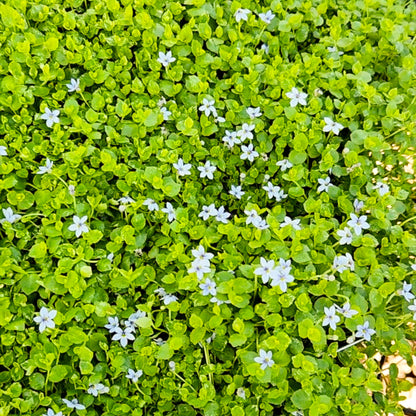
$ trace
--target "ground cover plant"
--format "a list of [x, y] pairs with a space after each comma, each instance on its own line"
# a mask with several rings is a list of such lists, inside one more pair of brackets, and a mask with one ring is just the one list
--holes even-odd
[[2, 0], [0, 12], [0, 415], [181, 415], [400, 415], [399, 392], [411, 388], [409, 381], [397, 381], [397, 365], [390, 365], [391, 381], [384, 392], [374, 354], [390, 355], [398, 352], [411, 364], [416, 304], [413, 286], [416, 282], [415, 194], [412, 168], [416, 129], [415, 49], [416, 11], [413, 1], [365, 0], [310, 1], [100, 0]]

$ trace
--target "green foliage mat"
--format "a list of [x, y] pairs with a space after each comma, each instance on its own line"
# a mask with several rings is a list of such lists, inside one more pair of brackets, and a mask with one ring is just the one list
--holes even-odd
[[397, 365], [390, 366], [391, 381], [384, 394], [374, 353], [389, 355], [398, 352], [410, 363], [415, 307], [412, 285], [416, 283], [415, 191], [408, 156], [414, 154], [416, 127], [416, 6], [412, 0], [281, 0], [266, 1], [62, 0], [2, 0], [0, 10], [0, 415], [179, 416], [365, 415], [402, 414], [398, 392], [411, 388], [410, 382], [397, 380]]

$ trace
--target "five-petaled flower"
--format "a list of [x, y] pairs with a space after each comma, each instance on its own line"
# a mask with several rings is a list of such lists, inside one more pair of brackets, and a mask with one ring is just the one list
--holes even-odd
[[159, 206], [153, 199], [149, 198], [147, 198], [143, 203], [143, 205], [147, 206], [150, 212], [151, 211], [157, 211], [159, 210]]
[[309, 95], [297, 89], [298, 88], [293, 87], [291, 91], [287, 93], [286, 94], [287, 97], [291, 99], [290, 104], [291, 107], [295, 107], [299, 104], [303, 105], [307, 105], [306, 99]]
[[59, 117], [60, 111], [58, 110], [53, 110], [51, 111], [47, 106], [45, 109], [45, 113], [41, 115], [41, 119], [46, 120], [46, 125], [51, 128], [53, 125], [53, 124], [61, 122], [60, 121]]
[[89, 229], [86, 223], [89, 217], [85, 216], [81, 217], [81, 218], [75, 215], [73, 217], [73, 224], [71, 224], [68, 228], [69, 231], [72, 231], [76, 233], [76, 237], [80, 237], [83, 233], [85, 233], [89, 232]]
[[111, 339], [115, 341], [119, 340], [122, 347], [126, 347], [129, 341], [129, 340], [134, 341], [135, 339], [133, 332], [134, 332], [132, 328], [130, 327], [125, 328], [124, 330], [118, 327], [117, 329], [116, 327], [115, 333]]
[[212, 180], [214, 178], [213, 175], [217, 168], [213, 165], [211, 165], [210, 161], [207, 161], [202, 167], [200, 166], [197, 168], [200, 172], [200, 178], [204, 178], [207, 177], [207, 178]]
[[412, 289], [412, 284], [405, 281], [403, 283], [403, 288], [398, 290], [398, 294], [404, 297], [407, 302], [409, 302], [416, 297], [415, 296], [411, 291]]
[[48, 158], [47, 157], [45, 164], [45, 166], [40, 166], [38, 172], [35, 173], [37, 174], [41, 174], [50, 173], [52, 172], [53, 162]]
[[132, 369], [128, 369], [128, 373], [126, 376], [126, 378], [130, 379], [133, 383], [137, 383], [139, 379], [143, 374], [143, 371], [139, 369], [140, 370], [135, 371]]
[[351, 244], [353, 237], [351, 230], [347, 227], [343, 227], [345, 228], [341, 230], [341, 229], [337, 231], [337, 235], [342, 238], [340, 238], [339, 243], [341, 245], [347, 244]]
[[369, 341], [371, 340], [371, 336], [377, 332], [374, 329], [370, 328], [369, 327], [369, 321], [365, 321], [363, 325], [357, 325], [357, 331], [355, 335], [358, 339], [358, 337], [362, 337], [366, 340]]
[[45, 328], [51, 328], [51, 329], [55, 328], [55, 323], [53, 319], [57, 316], [57, 311], [52, 309], [53, 310], [49, 310], [45, 307], [42, 307], [39, 312], [39, 316], [37, 316], [33, 319], [38, 325], [39, 323], [39, 332], [42, 332], [41, 333], [47, 329]]
[[318, 183], [320, 184], [317, 190], [318, 193], [323, 192], [328, 192], [329, 187], [332, 186], [333, 186], [330, 181], [330, 177], [329, 176], [324, 179], [320, 178], [318, 179]]
[[351, 218], [347, 223], [350, 227], [354, 229], [354, 231], [357, 235], [361, 235], [362, 231], [362, 230], [369, 229], [370, 227], [366, 220], [367, 220], [367, 216], [364, 215], [359, 217], [355, 214], [354, 213], [350, 213], [350, 218]]
[[273, 359], [272, 358], [272, 351], [270, 351], [266, 352], [265, 350], [261, 349], [260, 348], [259, 355], [259, 356], [254, 358], [254, 362], [261, 364], [261, 369], [264, 370], [268, 367], [272, 367], [274, 363]]
[[207, 278], [203, 284], [202, 282], [199, 286], [202, 290], [202, 295], [206, 296], [209, 295], [216, 296], [217, 292], [216, 291], [216, 284], [215, 282], [208, 278]]
[[325, 326], [329, 325], [331, 329], [336, 330], [336, 326], [339, 321], [340, 321], [340, 317], [336, 314], [336, 309], [334, 305], [333, 304], [330, 308], [324, 307], [324, 311], [325, 315], [322, 325]]
[[260, 107], [254, 107], [256, 108], [250, 107], [249, 106], [246, 110], [247, 114], [249, 115], [250, 119], [253, 119], [261, 116], [262, 114], [260, 110]]
[[76, 398], [75, 398], [71, 400], [63, 399], [62, 400], [68, 407], [69, 408], [79, 410], [84, 410], [86, 407], [84, 405], [80, 404]]
[[184, 163], [183, 159], [181, 158], [179, 158], [177, 163], [174, 163], [173, 166], [177, 171], [178, 175], [182, 176], [189, 175], [191, 174], [190, 170], [192, 167], [192, 165], [188, 163]]
[[237, 22], [239, 22], [242, 20], [247, 21], [248, 19], [248, 14], [252, 12], [248, 9], [240, 8], [235, 12], [234, 16]]
[[81, 80], [72, 78], [69, 84], [66, 84], [67, 88], [68, 88], [68, 92], [78, 92], [81, 90], [80, 87], [80, 81]]
[[0, 156], [6, 156], [8, 155], [6, 146], [0, 146]]
[[213, 114], [216, 118], [217, 114], [214, 104], [215, 104], [215, 100], [211, 100], [206, 98], [204, 98], [202, 102], [202, 104], [199, 108], [200, 111], [204, 112], [207, 117], [211, 114]]
[[96, 397], [100, 394], [104, 394], [109, 392], [109, 387], [108, 387], [101, 383], [96, 383], [98, 384], [90, 384], [88, 389], [87, 392], [95, 397]]
[[338, 307], [340, 306], [336, 305], [335, 306], [338, 312], [342, 314], [344, 317], [349, 318], [353, 317], [354, 315], [358, 314], [358, 311], [351, 309], [351, 306], [349, 302], [346, 303], [342, 306], [344, 307]]
[[165, 67], [167, 67], [169, 64], [174, 62], [175, 60], [176, 62], [176, 58], [172, 56], [172, 52], [170, 51], [169, 50], [166, 54], [163, 52], [159, 52], [159, 58], [156, 60], [160, 63]]
[[168, 221], [171, 222], [175, 220], [176, 218], [176, 214], [174, 209], [171, 203], [169, 202], [167, 202], [166, 205], [166, 207], [161, 210], [163, 212], [167, 214], [168, 216]]
[[259, 16], [262, 21], [267, 24], [270, 24], [275, 16], [272, 12], [271, 10], [270, 10], [265, 13], [260, 13]]
[[241, 186], [231, 185], [231, 189], [229, 192], [230, 194], [238, 199], [242, 199], [241, 198], [245, 193], [246, 192], [242, 191], [242, 187]]
[[253, 149], [255, 148], [251, 142], [248, 146], [243, 145], [241, 146], [242, 154], [240, 155], [240, 159], [244, 160], [247, 159], [251, 162], [253, 162], [255, 158], [259, 156], [259, 153]]
[[16, 214], [14, 213], [12, 208], [10, 207], [8, 208], [3, 208], [2, 210], [4, 217], [3, 219], [0, 219], [0, 223], [8, 222], [8, 223], [12, 224], [17, 221], [21, 218], [21, 215], [20, 214]]
[[325, 125], [323, 128], [323, 132], [332, 132], [336, 135], [340, 134], [339, 133], [344, 127], [343, 125], [337, 122], [335, 122], [330, 118], [328, 117], [324, 117]]

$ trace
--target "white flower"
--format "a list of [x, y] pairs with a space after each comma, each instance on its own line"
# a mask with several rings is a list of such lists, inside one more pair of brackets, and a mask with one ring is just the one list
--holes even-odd
[[167, 214], [168, 216], [168, 221], [171, 222], [175, 220], [176, 219], [176, 215], [172, 205], [170, 202], [167, 202], [166, 205], [166, 207], [161, 210], [163, 212]]
[[204, 274], [207, 273], [211, 273], [210, 264], [208, 260], [195, 259], [192, 263], [190, 269], [188, 269], [188, 273], [196, 273], [198, 280], [202, 279]]
[[415, 294], [411, 293], [412, 285], [411, 283], [403, 282], [403, 288], [398, 290], [398, 294], [404, 297], [407, 302], [409, 302], [416, 297], [413, 295]]
[[254, 274], [259, 275], [260, 275], [264, 284], [266, 284], [271, 278], [272, 280], [274, 276], [277, 276], [275, 268], [275, 264], [274, 260], [269, 260], [268, 262], [265, 258], [261, 257], [260, 260], [260, 264], [261, 266], [256, 269], [255, 268]]
[[269, 54], [269, 45], [264, 43], [261, 46], [261, 50], [262, 50], [267, 54]]
[[240, 155], [240, 159], [244, 160], [247, 159], [251, 162], [253, 162], [255, 158], [259, 156], [259, 152], [255, 151], [252, 143], [251, 142], [248, 146], [243, 145], [242, 144], [241, 149], [243, 153]]
[[41, 333], [47, 329], [45, 328], [51, 328], [51, 329], [55, 328], [55, 323], [53, 320], [56, 316], [57, 315], [57, 311], [52, 309], [53, 310], [49, 310], [45, 307], [42, 307], [39, 312], [39, 316], [34, 317], [33, 319], [38, 325], [39, 323], [39, 332], [42, 332]]
[[219, 116], [215, 118], [215, 122], [220, 123], [224, 123], [226, 121], [224, 117], [221, 117]]
[[274, 363], [274, 362], [272, 358], [272, 351], [270, 351], [266, 352], [265, 350], [261, 349], [260, 348], [259, 355], [259, 356], [254, 359], [255, 362], [261, 364], [261, 369], [264, 370], [268, 367], [272, 367]]
[[208, 278], [207, 278], [203, 284], [202, 282], [199, 286], [202, 290], [202, 295], [206, 296], [209, 295], [216, 296], [217, 292], [216, 291], [216, 283]]
[[130, 340], [134, 341], [135, 339], [134, 335], [132, 334], [133, 330], [128, 327], [123, 330], [120, 328], [116, 328], [115, 335], [113, 335], [112, 340], [116, 341], [119, 340], [122, 347], [126, 347], [128, 343], [129, 339]]
[[256, 210], [252, 209], [254, 210], [246, 210], [243, 212], [247, 215], [246, 224], [247, 225], [248, 225], [252, 224], [255, 219], [260, 218], [259, 215]]
[[287, 170], [294, 166], [293, 165], [289, 160], [285, 159], [282, 160], [277, 162], [276, 161], [276, 165], [280, 167], [282, 171], [286, 171]]
[[225, 144], [230, 148], [231, 148], [236, 144], [240, 144], [241, 142], [239, 138], [237, 136], [237, 132], [231, 132], [227, 130], [226, 129], [225, 134], [226, 134], [222, 139]]
[[341, 273], [346, 270], [351, 269], [349, 270], [354, 271], [355, 267], [355, 263], [351, 255], [352, 254], [346, 253], [346, 255], [340, 255], [334, 258], [333, 264], [333, 268], [337, 271]]
[[263, 230], [269, 228], [269, 226], [265, 220], [260, 217], [256, 217], [252, 222], [253, 226], [257, 228], [258, 229]]
[[227, 217], [228, 218], [232, 215], [228, 212], [224, 210], [226, 209], [222, 206], [217, 210], [217, 213], [215, 217], [216, 220], [221, 222], [225, 224], [228, 223]]
[[235, 13], [234, 16], [238, 24], [241, 20], [247, 21], [248, 19], [248, 14], [252, 12], [248, 9], [239, 8]]
[[215, 100], [210, 100], [206, 98], [204, 98], [202, 102], [202, 104], [199, 108], [200, 111], [204, 112], [207, 117], [211, 114], [212, 114], [215, 116], [217, 116], [217, 114], [216, 110], [214, 106], [215, 102]]
[[212, 204], [208, 206], [204, 205], [202, 208], [202, 211], [200, 212], [198, 216], [204, 218], [202, 219], [206, 220], [211, 216], [215, 216], [217, 215], [217, 211], [214, 204]]
[[262, 187], [263, 189], [267, 191], [269, 199], [274, 198], [279, 202], [287, 196], [284, 192], [279, 186], [275, 185], [274, 185], [269, 181], [267, 185]]
[[164, 288], [159, 288], [155, 290], [154, 289], [154, 293], [156, 293], [160, 296], [165, 296], [167, 294]]
[[69, 186], [68, 184], [68, 191], [71, 196], [74, 196], [75, 194], [75, 192], [76, 190], [74, 185], [70, 184]]
[[416, 320], [416, 301], [415, 299], [413, 305], [408, 306], [408, 309], [414, 313], [413, 318], [413, 320]]
[[238, 199], [242, 199], [241, 198], [245, 193], [246, 192], [242, 191], [242, 187], [240, 186], [231, 185], [231, 190], [229, 192], [230, 194]]
[[133, 203], [135, 202], [134, 199], [133, 199], [129, 196], [124, 196], [120, 198], [119, 197], [118, 202], [124, 204]]
[[259, 16], [262, 21], [267, 24], [270, 24], [271, 22], [275, 16], [272, 12], [271, 10], [270, 10], [265, 13], [260, 13]]
[[48, 157], [46, 160], [45, 166], [41, 166], [36, 174], [52, 173], [53, 160], [52, 162]]
[[132, 369], [128, 369], [128, 373], [126, 376], [126, 378], [131, 379], [133, 383], [137, 383], [139, 379], [143, 374], [143, 371], [139, 369], [140, 370], [135, 371]]
[[165, 305], [169, 305], [169, 304], [178, 300], [177, 296], [171, 294], [167, 294], [162, 297], [162, 301], [163, 301]]
[[174, 163], [173, 166], [178, 171], [178, 175], [182, 176], [191, 174], [190, 170], [192, 167], [192, 165], [187, 163], [185, 165], [182, 158], [179, 158], [177, 163]]
[[377, 332], [373, 329], [369, 328], [369, 321], [364, 321], [366, 322], [362, 325], [357, 325], [357, 331], [355, 335], [358, 339], [358, 337], [362, 337], [366, 340], [369, 341], [371, 340], [371, 336]]
[[337, 233], [338, 236], [341, 237], [339, 241], [339, 244], [342, 245], [347, 244], [351, 244], [353, 238], [351, 230], [347, 227], [346, 227], [342, 230], [338, 230]]
[[286, 226], [291, 225], [293, 229], [297, 230], [301, 230], [300, 221], [300, 219], [298, 219], [292, 220], [290, 217], [286, 216], [285, 215], [284, 222], [281, 223], [280, 226], [282, 228]]
[[41, 115], [40, 119], [46, 120], [46, 125], [51, 128], [55, 123], [59, 123], [60, 121], [58, 115], [59, 117], [60, 112], [59, 110], [55, 110], [51, 111], [47, 106], [45, 109], [45, 113]]
[[209, 260], [213, 258], [215, 256], [211, 253], [205, 252], [205, 250], [203, 246], [201, 245], [199, 245], [197, 249], [195, 249], [191, 250], [192, 254], [195, 258], [195, 259], [202, 260], [200, 261], [205, 260], [209, 262]]
[[416, 271], [416, 264], [412, 264], [414, 265], [411, 265], [411, 269], [414, 271]]
[[72, 77], [69, 84], [66, 84], [67, 88], [68, 88], [68, 92], [73, 92], [82, 90], [80, 88], [80, 80], [78, 79], [73, 79]]
[[363, 207], [364, 206], [364, 202], [362, 201], [357, 200], [359, 199], [355, 199], [353, 204], [355, 211], [355, 212], [359, 213]]
[[239, 130], [238, 130], [237, 134], [240, 138], [241, 142], [243, 142], [247, 139], [253, 139], [253, 137], [254, 137], [252, 132], [255, 128], [255, 125], [253, 124], [243, 123], [242, 128]]
[[143, 203], [143, 205], [147, 206], [150, 212], [151, 211], [157, 211], [159, 210], [159, 206], [158, 205], [153, 199], [149, 198], [147, 198]]
[[119, 321], [118, 317], [108, 317], [108, 321], [109, 323], [105, 325], [105, 328], [109, 330], [110, 333], [117, 332], [117, 331], [119, 328]]
[[176, 368], [176, 363], [173, 361], [169, 361], [168, 365], [170, 370], [170, 371], [175, 372]]
[[322, 325], [325, 326], [329, 325], [331, 329], [336, 330], [336, 324], [340, 321], [340, 317], [336, 314], [336, 310], [334, 305], [329, 308], [325, 307], [324, 306], [325, 317], [323, 321]]
[[157, 338], [153, 340], [156, 344], [156, 345], [160, 346], [166, 343], [166, 341], [165, 341], [161, 338]]
[[97, 395], [100, 394], [104, 394], [109, 392], [109, 387], [106, 386], [101, 383], [97, 383], [99, 384], [90, 384], [89, 388], [87, 392], [95, 397], [99, 396]]
[[324, 179], [319, 178], [317, 182], [321, 185], [317, 188], [317, 191], [318, 193], [323, 192], [328, 192], [329, 187], [332, 186], [333, 186], [330, 181], [330, 177], [329, 176]]
[[135, 330], [137, 318], [138, 319], [141, 318], [146, 317], [146, 312], [139, 310], [137, 310], [137, 311], [131, 314], [128, 319], [125, 323], [125, 325], [131, 328], [134, 328]]
[[237, 396], [245, 400], [246, 396], [245, 389], [243, 387], [239, 387], [236, 392]]
[[286, 292], [287, 290], [287, 283], [290, 283], [294, 281], [294, 277], [290, 274], [290, 269], [286, 270], [281, 269], [277, 268], [276, 273], [277, 271], [277, 275], [272, 277], [271, 285], [272, 287], [277, 286], [279, 286], [282, 292]]
[[354, 315], [358, 314], [358, 311], [351, 309], [351, 306], [349, 302], [348, 302], [344, 304], [342, 308], [338, 307], [340, 306], [335, 305], [336, 308], [344, 317], [349, 318], [353, 317]]
[[331, 131], [336, 135], [340, 134], [339, 133], [344, 127], [342, 124], [335, 122], [330, 118], [328, 117], [324, 117], [325, 125], [323, 128], [323, 132], [331, 132]]
[[354, 230], [357, 235], [361, 235], [363, 229], [369, 229], [370, 225], [366, 222], [367, 216], [364, 215], [359, 217], [351, 212], [350, 216], [351, 220], [348, 221], [347, 224], [354, 229]]
[[197, 168], [200, 172], [200, 178], [202, 178], [207, 177], [207, 178], [212, 180], [213, 178], [213, 174], [216, 170], [216, 166], [212, 165], [211, 165], [210, 161], [207, 161], [204, 166], [200, 166]]
[[114, 257], [114, 253], [109, 253], [106, 257], [112, 264]]
[[169, 120], [170, 115], [171, 117], [172, 112], [167, 109], [167, 108], [163, 106], [163, 107], [160, 108], [160, 110], [163, 116], [164, 120], [165, 121]]
[[63, 416], [63, 413], [61, 412], [55, 413], [52, 409], [48, 409], [47, 413], [42, 415], [43, 416]]
[[85, 406], [81, 404], [79, 404], [78, 400], [74, 398], [74, 399], [70, 400], [72, 401], [66, 399], [62, 399], [62, 400], [68, 407], [69, 408], [79, 410], [84, 410], [85, 408]]
[[253, 119], [261, 116], [263, 114], [260, 111], [260, 107], [252, 108], [254, 107], [248, 107], [246, 110], [247, 114], [249, 115], [250, 119]]
[[173, 63], [177, 59], [172, 56], [172, 52], [170, 51], [169, 50], [166, 54], [162, 52], [159, 52], [159, 58], [156, 60], [159, 62], [165, 67], [166, 67], [171, 63]]
[[7, 155], [7, 150], [6, 146], [0, 146], [0, 156], [7, 156], [8, 154]]
[[68, 228], [69, 231], [72, 231], [76, 233], [76, 237], [80, 237], [83, 233], [87, 233], [89, 230], [88, 226], [85, 224], [89, 217], [85, 216], [79, 218], [77, 215], [73, 216], [73, 224], [71, 224]]
[[309, 95], [297, 89], [298, 88], [293, 87], [291, 91], [287, 93], [286, 94], [287, 97], [291, 99], [290, 104], [291, 107], [295, 107], [299, 104], [303, 105], [307, 105], [306, 99]]
[[377, 182], [375, 186], [374, 185], [374, 189], [377, 189], [379, 193], [380, 196], [383, 196], [389, 192], [389, 186], [386, 184], [382, 182]]
[[2, 210], [4, 217], [4, 218], [0, 220], [0, 223], [8, 222], [8, 223], [12, 224], [17, 221], [21, 218], [21, 215], [17, 214], [14, 214], [12, 208], [10, 207], [8, 208], [3, 208]]

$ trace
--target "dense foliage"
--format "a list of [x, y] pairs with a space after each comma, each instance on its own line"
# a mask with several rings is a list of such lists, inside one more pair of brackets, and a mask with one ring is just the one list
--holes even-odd
[[410, 339], [415, 339], [413, 325], [416, 246], [413, 159], [416, 130], [416, 7], [413, 1], [391, 0], [174, 1], [156, 0], [2, 0], [0, 10], [0, 415], [153, 415], [233, 415], [400, 415], [399, 392], [410, 388], [410, 382], [396, 380], [397, 366], [390, 366], [391, 382], [383, 393], [375, 353], [386, 355], [398, 352], [411, 363]]

